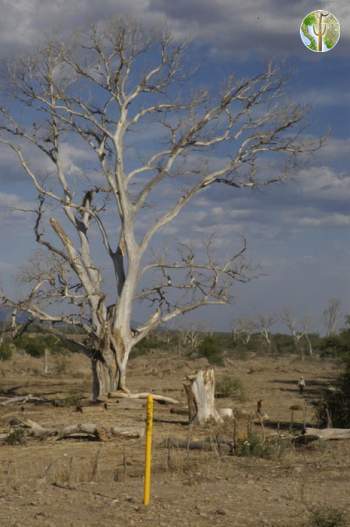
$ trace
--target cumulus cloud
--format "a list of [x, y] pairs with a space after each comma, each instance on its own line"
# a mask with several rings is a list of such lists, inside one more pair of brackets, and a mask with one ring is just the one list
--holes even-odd
[[[239, 53], [274, 53], [296, 51], [302, 49], [298, 33], [301, 20], [311, 10], [308, 0], [300, 0], [293, 2], [279, 2], [275, 0], [261, 0], [258, 5], [255, 0], [247, 0], [243, 2], [234, 2], [230, 0], [178, 0], [174, 2], [167, 0], [84, 0], [19, 0], [15, 2], [0, 0], [0, 7], [2, 15], [0, 25], [2, 54], [7, 54], [17, 49], [25, 49], [28, 45], [37, 44], [44, 35], [50, 35], [54, 32], [68, 32], [101, 19], [109, 19], [115, 15], [129, 15], [140, 18], [147, 24], [168, 25], [179, 38], [190, 36], [196, 41], [215, 43], [214, 48]], [[350, 10], [346, 0], [321, 1], [317, 7], [332, 10], [342, 23], [342, 39], [347, 40], [350, 35]]]
[[320, 167], [316, 166], [300, 171], [296, 181], [300, 186], [300, 191], [305, 196], [314, 199], [316, 204], [318, 199], [327, 200], [329, 201], [349, 199], [350, 197], [350, 177], [338, 173], [330, 167], [326, 166]]
[[12, 193], [8, 193], [0, 192], [0, 219], [2, 227], [7, 226], [14, 227], [20, 223], [24, 224], [28, 222], [28, 213], [23, 211], [28, 211], [33, 210], [34, 207], [32, 202], [16, 194]]
[[297, 224], [303, 227], [348, 227], [350, 224], [350, 215], [336, 213], [332, 214], [324, 215], [317, 217], [306, 217], [298, 218]]

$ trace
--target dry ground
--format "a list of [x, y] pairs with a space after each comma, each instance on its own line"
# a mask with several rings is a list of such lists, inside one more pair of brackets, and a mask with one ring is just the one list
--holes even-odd
[[[0, 446], [0, 525], [4, 527], [51, 527], [72, 526], [77, 527], [160, 526], [172, 527], [237, 526], [302, 526], [307, 521], [309, 510], [319, 506], [331, 505], [350, 512], [349, 488], [350, 442], [342, 441], [300, 449], [288, 449], [281, 458], [267, 459], [221, 455], [217, 451], [203, 452], [161, 448], [160, 443], [168, 436], [188, 438], [211, 432], [189, 431], [185, 416], [170, 414], [168, 406], [155, 404], [152, 501], [148, 509], [142, 505], [144, 440], [116, 439], [103, 443], [72, 440], [58, 441], [30, 441], [24, 446]], [[316, 359], [302, 363], [294, 358], [278, 359], [252, 357], [246, 360], [229, 361], [225, 368], [216, 368], [217, 377], [228, 373], [240, 378], [245, 388], [246, 401], [218, 400], [218, 407], [236, 406], [254, 410], [258, 399], [264, 399], [264, 408], [272, 422], [288, 426], [291, 405], [303, 402], [296, 389], [296, 381], [302, 373], [307, 380], [306, 401], [317, 398], [322, 385], [331, 381], [337, 373], [337, 364]], [[19, 355], [11, 361], [0, 363], [0, 395], [29, 393], [54, 398], [70, 397], [89, 393], [89, 366], [83, 357], [52, 359], [52, 374], [43, 376], [41, 360]], [[56, 407], [46, 405], [0, 406], [0, 431], [8, 429], [6, 424], [11, 417], [29, 418], [43, 425], [83, 422], [93, 422], [108, 425], [136, 425], [143, 422], [145, 415], [145, 401], [124, 400], [110, 404], [107, 410], [99, 406], [90, 406], [77, 414], [74, 406]], [[157, 392], [185, 400], [182, 384], [185, 375], [207, 364], [205, 360], [189, 361], [183, 356], [158, 352], [137, 358], [130, 363], [129, 376], [130, 389], [146, 392], [150, 386]], [[308, 403], [307, 421], [313, 421], [313, 407]]]

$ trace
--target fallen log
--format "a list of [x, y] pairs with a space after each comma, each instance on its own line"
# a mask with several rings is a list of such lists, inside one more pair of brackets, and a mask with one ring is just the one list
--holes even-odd
[[321, 429], [313, 428], [306, 428], [303, 437], [315, 437], [316, 439], [331, 440], [350, 439], [350, 429], [330, 428]]
[[29, 402], [34, 403], [43, 403], [52, 402], [47, 399], [33, 396], [31, 394], [27, 394], [29, 395], [12, 397], [5, 400], [0, 403], [1, 406], [5, 406], [13, 404], [17, 404], [19, 403], [24, 404]]
[[136, 438], [142, 438], [144, 435], [144, 427], [137, 428], [113, 426], [109, 428], [91, 423], [86, 423], [46, 428], [35, 422], [29, 419], [25, 420], [14, 418], [10, 422], [12, 429], [9, 433], [0, 435], [0, 441], [5, 442], [15, 430], [23, 430], [25, 436], [40, 439], [44, 439], [49, 437], [53, 437], [57, 440], [77, 438], [99, 441], [106, 441], [113, 437]]
[[147, 399], [148, 396], [151, 395], [155, 401], [166, 404], [179, 404], [179, 401], [170, 397], [154, 394], [149, 392], [137, 393], [128, 393], [121, 391], [114, 392], [110, 392], [108, 395], [109, 398], [132, 399]]
[[229, 441], [222, 439], [218, 438], [214, 438], [208, 437], [202, 440], [189, 440], [171, 437], [169, 437], [161, 443], [160, 447], [167, 448], [175, 448], [191, 450], [196, 450], [207, 451], [218, 450], [223, 453], [232, 454], [234, 450], [234, 445], [233, 441]]
[[170, 412], [171, 414], [184, 415], [188, 416], [188, 409], [186, 408], [170, 408]]

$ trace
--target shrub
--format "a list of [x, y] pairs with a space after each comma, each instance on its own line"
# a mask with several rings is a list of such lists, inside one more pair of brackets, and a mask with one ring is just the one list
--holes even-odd
[[217, 380], [216, 387], [216, 397], [230, 397], [237, 398], [241, 400], [245, 400], [245, 393], [243, 385], [239, 378], [233, 377], [229, 375], [225, 375]]
[[16, 428], [9, 434], [5, 441], [7, 445], [21, 445], [25, 444], [26, 440], [24, 430], [20, 428]]
[[333, 507], [322, 507], [313, 511], [312, 512], [308, 523], [308, 527], [344, 527], [349, 524], [347, 524], [345, 513], [343, 511]]
[[350, 343], [350, 330], [345, 330], [336, 335], [326, 336], [320, 340], [318, 347], [319, 348], [321, 357], [329, 357], [342, 358], [346, 359], [349, 355]]
[[224, 366], [224, 361], [222, 349], [218, 345], [214, 337], [210, 336], [206, 336], [198, 347], [198, 355], [207, 359], [209, 363], [220, 366]]
[[250, 433], [247, 439], [245, 440], [238, 441], [235, 450], [235, 455], [242, 457], [257, 457], [269, 459], [273, 459], [280, 458], [289, 446], [289, 442], [278, 437], [267, 440], [255, 433]]
[[81, 395], [72, 393], [72, 394], [67, 395], [65, 398], [60, 401], [61, 405], [67, 407], [80, 405], [82, 398], [82, 396]]
[[13, 344], [9, 343], [8, 341], [4, 341], [0, 346], [0, 361], [3, 361], [8, 360], [11, 358], [13, 351]]
[[135, 348], [134, 348], [131, 356], [134, 358], [138, 356], [144, 355], [153, 350], [162, 348], [164, 347], [164, 343], [158, 337], [154, 335], [150, 335], [142, 340], [136, 344]]
[[335, 389], [330, 391], [331, 390], [325, 391], [322, 399], [317, 407], [316, 412], [320, 426], [326, 426], [328, 422], [328, 412], [332, 420], [333, 427], [347, 428], [350, 427], [350, 364], [348, 364], [345, 371], [338, 379], [335, 385]]
[[44, 355], [45, 349], [49, 349], [55, 352], [59, 352], [63, 351], [63, 346], [61, 341], [59, 338], [52, 335], [30, 335], [26, 334], [19, 337], [15, 340], [16, 346], [23, 349], [26, 353], [33, 357], [40, 357]]

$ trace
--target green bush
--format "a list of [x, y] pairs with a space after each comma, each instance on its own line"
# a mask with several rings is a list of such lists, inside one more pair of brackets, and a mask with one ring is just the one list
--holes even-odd
[[334, 389], [325, 391], [323, 397], [319, 403], [316, 410], [318, 421], [320, 426], [326, 426], [328, 422], [327, 412], [330, 416], [334, 427], [345, 428], [350, 427], [350, 365], [348, 362], [344, 373], [340, 376], [335, 384]]
[[61, 405], [67, 407], [75, 406], [79, 406], [83, 397], [81, 395], [74, 393], [67, 395], [65, 398], [60, 401]]
[[211, 336], [206, 336], [203, 340], [198, 348], [198, 354], [200, 357], [204, 357], [208, 360], [209, 364], [217, 365], [220, 366], [224, 366], [224, 360], [223, 355], [222, 348], [220, 348], [215, 338]]
[[131, 357], [135, 358], [136, 356], [140, 356], [146, 354], [151, 351], [156, 349], [160, 349], [164, 348], [164, 344], [161, 339], [160, 339], [155, 335], [151, 335], [138, 342], [133, 350]]
[[346, 360], [350, 355], [350, 330], [344, 330], [337, 335], [333, 335], [325, 337], [321, 339], [318, 347], [320, 352], [320, 357], [329, 357], [342, 358]]
[[13, 344], [7, 341], [5, 341], [1, 344], [0, 349], [0, 361], [3, 361], [8, 360], [11, 358], [13, 351]]
[[12, 446], [13, 445], [21, 445], [25, 444], [26, 440], [24, 430], [20, 428], [16, 428], [9, 434], [5, 441], [5, 443]]
[[18, 337], [15, 341], [16, 347], [23, 349], [26, 353], [33, 357], [43, 357], [46, 348], [54, 352], [62, 352], [64, 349], [63, 345], [60, 339], [53, 335], [42, 335], [38, 334], [32, 335], [25, 334]]
[[266, 440], [261, 436], [255, 433], [251, 433], [246, 440], [238, 441], [235, 450], [235, 454], [240, 457], [256, 457], [268, 459], [279, 459], [291, 444], [289, 442], [278, 437]]
[[312, 512], [308, 523], [308, 527], [346, 527], [347, 523], [345, 514], [343, 511], [333, 507], [322, 507], [317, 509]]
[[245, 392], [244, 387], [239, 378], [233, 377], [229, 375], [225, 375], [217, 380], [216, 385], [216, 397], [230, 397], [237, 398], [241, 400], [245, 400]]

